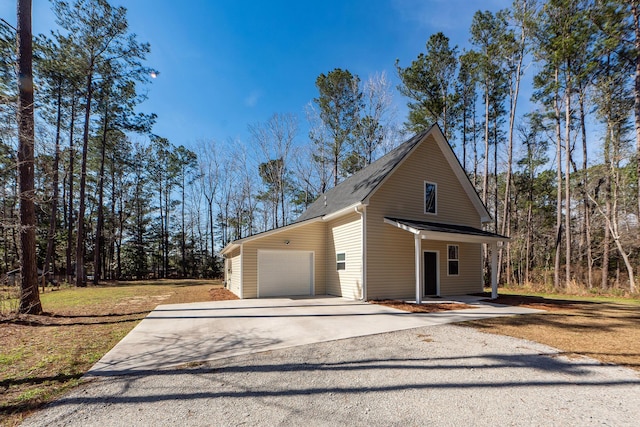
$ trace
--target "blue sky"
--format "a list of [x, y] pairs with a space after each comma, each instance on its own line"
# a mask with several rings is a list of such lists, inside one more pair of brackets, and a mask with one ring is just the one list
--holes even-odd
[[[322, 1], [154, 0], [111, 0], [111, 4], [127, 6], [130, 31], [137, 34], [139, 41], [150, 42], [152, 51], [148, 58], [148, 65], [159, 70], [160, 74], [148, 88], [148, 98], [139, 110], [159, 114], [154, 133], [168, 138], [175, 145], [195, 146], [197, 142], [211, 140], [221, 142], [232, 139], [249, 140], [247, 125], [266, 121], [273, 113], [295, 113], [300, 119], [299, 143], [306, 141], [306, 122], [303, 108], [318, 94], [314, 84], [317, 76], [337, 68], [348, 69], [365, 81], [370, 75], [385, 71], [395, 87], [398, 81], [395, 71], [395, 60], [406, 66], [423, 50], [429, 35], [442, 30], [459, 48], [468, 47], [468, 31], [474, 12], [479, 9], [495, 11], [510, 6], [509, 0], [494, 0], [479, 2], [459, 0], [326, 0]], [[56, 26], [47, 0], [33, 0], [34, 33], [47, 33]], [[3, 0], [0, 4], [0, 17], [15, 24], [15, 1]], [[398, 118], [401, 122], [406, 115], [405, 100], [396, 92], [395, 99], [399, 111]]]

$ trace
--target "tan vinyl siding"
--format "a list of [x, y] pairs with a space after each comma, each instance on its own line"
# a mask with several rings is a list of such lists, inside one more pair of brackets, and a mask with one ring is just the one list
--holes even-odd
[[[314, 295], [321, 295], [326, 293], [325, 286], [326, 246], [325, 240], [326, 234], [326, 224], [319, 222], [312, 223], [288, 229], [243, 243], [243, 298], [257, 298], [257, 250], [302, 250], [314, 252]], [[288, 246], [284, 241], [289, 241]]]
[[[327, 235], [328, 243], [327, 247], [326, 280], [327, 285], [326, 294], [341, 296], [348, 298], [357, 299], [362, 298], [362, 224], [360, 215], [355, 212], [330, 222], [327, 225]], [[336, 258], [337, 253], [345, 253], [346, 261], [346, 269], [337, 271]]]
[[238, 296], [242, 298], [241, 291], [241, 279], [242, 275], [240, 249], [238, 248], [231, 253], [229, 258], [226, 259], [226, 266], [227, 270], [225, 272], [229, 290]]
[[412, 234], [380, 221], [372, 220], [373, 216], [369, 216], [370, 210], [368, 207], [367, 212], [367, 299], [410, 298], [415, 296], [414, 239]]
[[[481, 262], [481, 244], [475, 243], [447, 242], [441, 241], [422, 240], [422, 251], [437, 251], [439, 254], [439, 270], [438, 274], [440, 295], [460, 295], [472, 293], [482, 292]], [[447, 245], [459, 245], [459, 274], [456, 276], [448, 276], [448, 270]]]
[[[433, 137], [429, 135], [387, 179], [371, 197], [367, 209], [367, 297], [371, 299], [394, 298], [415, 298], [415, 262], [414, 235], [383, 222], [385, 216], [398, 218], [447, 223], [477, 227], [481, 226], [480, 216], [467, 195]], [[456, 279], [446, 279], [446, 270], [440, 268], [441, 292], [467, 288], [462, 284], [468, 275], [473, 277], [473, 285], [477, 285], [481, 273], [478, 254], [474, 262], [477, 266], [477, 271], [467, 273]], [[424, 214], [424, 185], [425, 181], [437, 184], [437, 214]], [[446, 249], [440, 252], [440, 263], [446, 263]]]
[[[429, 221], [477, 227], [481, 226], [479, 215], [437, 144], [433, 137], [429, 135], [415, 150], [387, 179], [371, 198], [370, 207], [376, 210], [375, 215], [382, 217], [387, 216], [424, 221]], [[424, 214], [424, 185], [425, 181], [437, 184], [437, 214]], [[371, 223], [378, 220], [371, 218]]]

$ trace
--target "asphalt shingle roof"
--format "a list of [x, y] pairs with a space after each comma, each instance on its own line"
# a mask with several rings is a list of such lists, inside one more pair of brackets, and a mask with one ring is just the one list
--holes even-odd
[[413, 220], [385, 217], [385, 219], [422, 231], [443, 232], [445, 233], [460, 234], [475, 236], [508, 239], [507, 237], [494, 233], [468, 226], [456, 225]]
[[431, 127], [403, 143], [382, 157], [323, 194], [303, 212], [295, 222], [299, 222], [334, 213], [349, 206], [365, 200], [385, 178], [430, 131]]

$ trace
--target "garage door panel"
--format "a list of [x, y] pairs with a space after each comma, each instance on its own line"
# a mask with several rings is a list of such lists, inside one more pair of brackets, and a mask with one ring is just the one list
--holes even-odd
[[314, 261], [313, 252], [307, 251], [258, 251], [258, 297], [279, 296], [290, 296], [311, 295], [313, 292], [313, 267]]

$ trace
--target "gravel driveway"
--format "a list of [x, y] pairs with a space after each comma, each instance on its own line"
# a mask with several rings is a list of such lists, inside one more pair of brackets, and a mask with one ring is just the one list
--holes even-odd
[[300, 426], [380, 426], [549, 425], [576, 426], [595, 425], [636, 426], [640, 417], [640, 377], [637, 372], [619, 367], [602, 365], [588, 358], [564, 358], [553, 348], [522, 340], [484, 333], [463, 326], [441, 325], [313, 344], [232, 357], [195, 365], [96, 379], [75, 390], [25, 422], [24, 426], [165, 426], [182, 425], [205, 426], [267, 425]]

